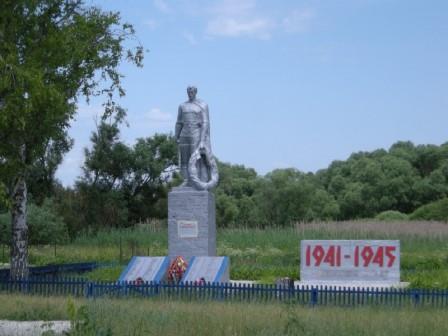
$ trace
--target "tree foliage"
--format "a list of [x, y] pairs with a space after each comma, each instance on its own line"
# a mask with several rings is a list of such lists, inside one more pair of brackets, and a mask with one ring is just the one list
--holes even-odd
[[156, 217], [161, 218], [166, 217], [167, 209], [166, 198], [177, 156], [176, 145], [171, 136], [156, 134], [151, 137], [138, 139], [133, 146], [126, 145], [120, 138], [119, 123], [111, 123], [101, 122], [96, 131], [91, 134], [91, 148], [85, 148], [85, 161], [83, 167], [83, 174], [76, 183], [74, 188], [60, 188], [58, 192], [59, 205], [72, 235], [84, 229], [96, 230], [102, 228], [124, 227], [143, 220]]
[[121, 75], [117, 68], [124, 58], [140, 67], [144, 53], [141, 46], [128, 50], [123, 49], [123, 43], [134, 35], [133, 27], [126, 23], [121, 23], [119, 13], [105, 12], [98, 8], [86, 6], [83, 0], [2, 0], [0, 4], [0, 177], [4, 186], [8, 189], [12, 217], [11, 274], [14, 278], [27, 277], [27, 249], [28, 233], [26, 217], [27, 199], [27, 183], [30, 178], [30, 171], [40, 158], [45, 157], [49, 144], [57, 144], [59, 140], [64, 139], [70, 122], [75, 115], [78, 98], [82, 96], [88, 98], [101, 95], [106, 96], [104, 118], [115, 115], [121, 118], [125, 111], [115, 103], [116, 98], [125, 94], [121, 84]]
[[[444, 203], [418, 208], [423, 204], [446, 197], [448, 193], [448, 144], [437, 146], [415, 146], [409, 142], [398, 142], [389, 149], [355, 153], [346, 160], [332, 162], [328, 168], [314, 173], [305, 173], [293, 168], [275, 170], [263, 176], [258, 175], [255, 170], [244, 166], [219, 162], [220, 181], [215, 191], [216, 201], [216, 219], [219, 227], [253, 227], [284, 226], [303, 221], [356, 219], [376, 217], [381, 220], [406, 220], [412, 212], [411, 218], [439, 219], [444, 218], [439, 210], [430, 210], [434, 207], [443, 208]], [[172, 170], [176, 163], [176, 147], [171, 136], [159, 135], [139, 140], [131, 147], [121, 141], [118, 124], [107, 124], [103, 123], [91, 137], [92, 145], [86, 152], [83, 177], [79, 179], [74, 188], [57, 188], [62, 211], [72, 235], [86, 228], [120, 227], [129, 225], [155, 217], [163, 219], [167, 217], [167, 194], [170, 187], [179, 182]], [[425, 163], [428, 147], [432, 153], [432, 158], [437, 162], [430, 170]]]
[[136, 52], [122, 49], [123, 41], [133, 35], [134, 31], [131, 25], [120, 23], [119, 13], [104, 12], [94, 7], [85, 7], [82, 0], [42, 0], [38, 1], [24, 0], [5, 0], [0, 3], [0, 100], [2, 104], [0, 118], [0, 156], [5, 158], [4, 165], [17, 168], [31, 165], [36, 159], [44, 154], [50, 139], [61, 139], [75, 113], [77, 100], [80, 95], [87, 97], [106, 94], [105, 107], [106, 116], [118, 111], [122, 112], [114, 101], [114, 94], [123, 95], [124, 91], [120, 83], [121, 76], [117, 69], [119, 63], [124, 57], [138, 65], [142, 65], [142, 47], [137, 47]]
[[410, 142], [397, 142], [388, 150], [381, 150], [354, 153], [346, 161], [333, 161], [328, 168], [314, 173], [304, 173], [294, 169], [281, 169], [273, 171], [264, 176], [258, 176], [252, 169], [220, 163], [221, 180], [217, 190], [217, 202], [218, 224], [222, 226], [231, 225], [263, 226], [270, 225], [286, 225], [297, 221], [354, 219], [359, 218], [372, 218], [379, 214], [381, 218], [399, 217], [403, 218], [421, 206], [448, 196], [448, 142], [440, 146], [430, 145], [415, 145]]
[[[52, 199], [45, 199], [40, 206], [34, 203], [30, 203], [28, 209], [29, 240], [31, 244], [61, 244], [66, 243], [69, 237], [66, 225], [62, 217], [58, 214], [57, 209]], [[11, 235], [11, 215], [4, 213], [0, 215], [0, 243], [7, 244]]]
[[448, 197], [440, 200], [426, 204], [416, 209], [410, 216], [411, 219], [418, 220], [435, 220], [448, 222]]

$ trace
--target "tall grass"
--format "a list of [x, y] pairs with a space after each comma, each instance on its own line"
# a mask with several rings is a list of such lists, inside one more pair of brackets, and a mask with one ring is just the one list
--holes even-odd
[[[218, 255], [230, 256], [231, 266], [231, 279], [257, 280], [261, 282], [271, 283], [278, 277], [290, 277], [298, 280], [300, 263], [299, 246], [301, 239], [397, 239], [401, 241], [401, 268], [403, 281], [410, 281], [412, 285], [428, 288], [448, 288], [448, 224], [440, 222], [386, 222], [371, 220], [358, 221], [309, 223], [299, 223], [286, 228], [255, 229], [251, 228], [229, 229], [219, 229], [217, 236]], [[147, 255], [158, 256], [167, 254], [167, 237], [166, 222], [151, 222], [130, 229], [102, 231], [95, 234], [82, 234], [69, 244], [57, 247], [55, 254], [53, 246], [31, 246], [30, 251], [30, 262], [37, 265], [56, 263], [90, 261], [109, 262], [125, 265], [133, 255]], [[112, 270], [100, 271], [94, 274], [94, 279], [105, 280], [115, 280], [114, 276], [120, 272], [120, 268]]]
[[[23, 320], [49, 320], [72, 319], [78, 323], [79, 329], [72, 335], [174, 335], [178, 336], [195, 335], [277, 335], [335, 335], [398, 335], [427, 335], [440, 336], [448, 334], [448, 310], [423, 309], [371, 307], [353, 309], [347, 308], [325, 307], [312, 308], [299, 306], [293, 303], [279, 304], [270, 304], [209, 302], [203, 303], [197, 302], [165, 301], [141, 299], [118, 300], [104, 299], [93, 300], [32, 297], [24, 296], [0, 295], [0, 319]], [[74, 305], [75, 309], [66, 309]]]
[[414, 237], [427, 238], [435, 238], [444, 239], [448, 238], [448, 222], [426, 221], [390, 221], [368, 220], [353, 220], [351, 221], [342, 221], [320, 222], [303, 223], [299, 222], [295, 224], [297, 231], [303, 235], [320, 233], [329, 234], [333, 234], [337, 236], [345, 236], [349, 235], [351, 238], [364, 237], [371, 239], [378, 237], [382, 239], [394, 239]]

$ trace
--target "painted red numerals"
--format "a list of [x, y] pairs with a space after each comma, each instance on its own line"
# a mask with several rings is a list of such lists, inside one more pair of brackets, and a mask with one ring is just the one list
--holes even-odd
[[313, 266], [319, 267], [322, 264], [327, 264], [332, 267], [341, 265], [341, 246], [330, 245], [325, 247], [320, 245], [312, 246], [307, 246], [306, 251], [306, 266], [311, 266], [311, 259], [313, 259]]
[[[396, 246], [356, 246], [354, 250], [354, 255], [344, 255], [344, 259], [352, 260], [354, 267], [367, 267], [376, 265], [380, 267], [392, 267], [396, 259], [394, 252], [396, 251]], [[305, 258], [306, 266], [311, 266], [318, 267], [325, 264], [334, 267], [341, 267], [341, 246], [335, 245], [321, 246], [323, 245], [316, 245], [314, 246], [307, 246]]]
[[392, 267], [396, 258], [396, 256], [392, 253], [396, 251], [396, 246], [380, 246], [376, 247], [368, 246], [355, 246], [354, 267], [367, 267], [375, 264], [381, 267]]

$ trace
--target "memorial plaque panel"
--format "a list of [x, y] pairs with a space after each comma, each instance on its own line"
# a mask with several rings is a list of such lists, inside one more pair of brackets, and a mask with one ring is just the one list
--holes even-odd
[[397, 240], [301, 240], [301, 262], [300, 271], [301, 281], [305, 282], [309, 281], [320, 282], [351, 282], [355, 281], [399, 284], [400, 280], [400, 242]]
[[181, 238], [197, 238], [198, 236], [198, 223], [197, 221], [187, 220], [177, 220], [178, 232], [178, 237]]
[[163, 281], [167, 273], [169, 265], [169, 257], [145, 257], [133, 256], [127, 267], [120, 276], [119, 281], [135, 281], [139, 280], [146, 281], [154, 281], [156, 282]]
[[195, 282], [199, 281], [212, 282], [229, 282], [229, 257], [192, 257], [190, 264], [185, 273], [181, 281]]

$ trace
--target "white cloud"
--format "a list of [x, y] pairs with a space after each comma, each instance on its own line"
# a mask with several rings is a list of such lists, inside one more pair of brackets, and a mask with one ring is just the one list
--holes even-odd
[[282, 25], [285, 31], [289, 33], [301, 33], [307, 31], [309, 27], [311, 21], [315, 16], [314, 10], [309, 9], [305, 9], [301, 10], [295, 10], [287, 16], [282, 20]]
[[155, 123], [167, 123], [172, 122], [173, 118], [173, 116], [169, 113], [161, 111], [159, 108], [153, 108], [145, 115], [145, 119]]
[[197, 39], [196, 38], [193, 34], [188, 32], [185, 32], [182, 34], [185, 39], [192, 45], [197, 45], [198, 43]]
[[253, 37], [263, 39], [268, 39], [271, 37], [271, 33], [273, 26], [272, 22], [268, 20], [261, 18], [218, 18], [213, 20], [208, 23], [206, 31], [208, 35], [213, 36], [236, 37], [245, 36], [249, 37]]
[[152, 19], [149, 19], [143, 22], [143, 24], [149, 28], [151, 30], [155, 29], [158, 25], [158, 22], [157, 21]]
[[272, 31], [275, 27], [275, 22], [270, 18], [264, 16], [258, 13], [255, 0], [222, 0], [209, 8], [208, 13], [210, 17], [207, 23], [206, 30], [206, 34], [211, 37], [248, 37], [264, 39], [270, 38]]
[[163, 111], [159, 107], [155, 107], [144, 113], [129, 113], [128, 115], [129, 127], [125, 127], [121, 128], [122, 139], [127, 143], [131, 145], [134, 144], [136, 139], [139, 138], [151, 136], [156, 133], [168, 133], [172, 131], [175, 123], [173, 115]]
[[165, 0], [153, 0], [153, 4], [155, 8], [156, 8], [160, 11], [164, 13], [169, 13], [171, 10], [170, 6], [168, 4]]
[[271, 13], [264, 12], [258, 5], [257, 0], [220, 0], [215, 2], [209, 7], [205, 9], [203, 13], [207, 19], [205, 32], [208, 37], [245, 37], [263, 39], [269, 39], [275, 32], [298, 33], [302, 33], [308, 30], [311, 22], [315, 16], [314, 10], [310, 9], [299, 9], [291, 10], [287, 13], [279, 14], [275, 15]]

